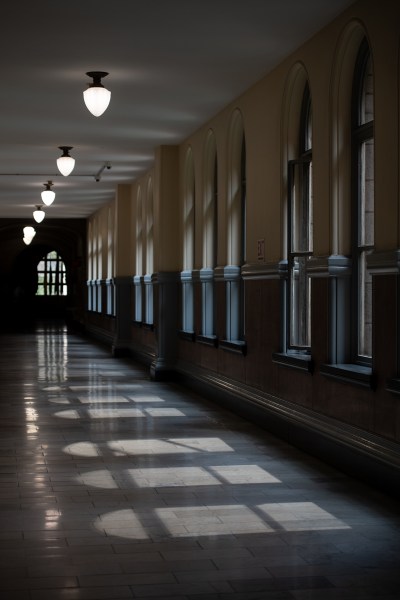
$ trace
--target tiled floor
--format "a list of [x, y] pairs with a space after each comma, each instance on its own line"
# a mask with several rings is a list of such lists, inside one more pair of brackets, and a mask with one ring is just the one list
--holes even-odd
[[18, 335], [0, 334], [0, 600], [113, 600], [131, 598], [182, 600], [331, 600], [335, 599], [400, 600], [400, 504], [284, 444], [269, 434], [201, 398], [174, 385], [150, 382], [147, 371], [125, 360], [112, 358], [106, 349], [56, 327]]

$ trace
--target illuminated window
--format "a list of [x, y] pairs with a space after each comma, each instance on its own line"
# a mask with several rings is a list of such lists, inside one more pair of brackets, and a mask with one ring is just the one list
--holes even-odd
[[[339, 235], [336, 245], [338, 253], [329, 258], [330, 284], [330, 334], [329, 363], [320, 367], [320, 372], [329, 377], [373, 389], [376, 384], [372, 367], [372, 278], [368, 268], [368, 258], [374, 248], [374, 83], [371, 52], [366, 39], [360, 30], [355, 33], [355, 40], [347, 45], [353, 54], [348, 56], [348, 61], [355, 64], [352, 69], [342, 66], [338, 74], [339, 87], [336, 95], [339, 99], [334, 138], [351, 142], [341, 151], [343, 159], [336, 148], [332, 171], [338, 193], [335, 202], [338, 215], [335, 227]], [[347, 249], [346, 234], [350, 234], [351, 247]]]
[[352, 164], [353, 168], [353, 253], [354, 266], [353, 271], [353, 357], [356, 363], [370, 365], [372, 355], [372, 280], [367, 268], [366, 256], [372, 252], [374, 244], [374, 143], [373, 84], [372, 61], [368, 45], [365, 39], [361, 45], [356, 65], [353, 92], [352, 144], [353, 152]]
[[67, 296], [66, 270], [65, 265], [61, 258], [56, 251], [51, 251], [41, 259], [37, 266], [38, 282], [36, 295], [41, 296]]
[[311, 343], [311, 322], [310, 281], [307, 271], [307, 265], [312, 252], [312, 115], [310, 94], [307, 84], [304, 92], [300, 128], [300, 144], [298, 159], [289, 161], [289, 192], [288, 215], [288, 258], [289, 292], [287, 306], [287, 350], [309, 351]]

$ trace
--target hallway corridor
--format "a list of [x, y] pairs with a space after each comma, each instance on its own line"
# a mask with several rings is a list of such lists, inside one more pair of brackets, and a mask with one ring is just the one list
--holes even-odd
[[124, 359], [112, 358], [108, 350], [60, 327], [39, 326], [34, 332], [0, 335], [0, 466], [1, 471], [0, 506], [0, 600], [113, 600], [136, 598], [179, 600], [334, 600], [400, 600], [400, 520], [399, 503], [296, 450], [261, 429], [174, 384], [151, 382], [147, 370]]

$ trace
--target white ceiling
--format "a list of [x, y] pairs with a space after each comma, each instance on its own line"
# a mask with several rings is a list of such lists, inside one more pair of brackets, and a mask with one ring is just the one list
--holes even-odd
[[[153, 164], [154, 149], [159, 145], [179, 143], [227, 104], [263, 76], [306, 40], [351, 4], [353, 0], [140, 0], [8, 0], [2, 7], [0, 15], [0, 53], [2, 60], [0, 75], [0, 218], [26, 218], [30, 223], [35, 205], [41, 203], [40, 194], [47, 180], [52, 180], [57, 195], [54, 204], [47, 209], [47, 218], [85, 218], [113, 198], [116, 184], [131, 182]], [[91, 80], [84, 73], [95, 70], [110, 72], [103, 84], [112, 92], [110, 107], [102, 117], [93, 117], [84, 106], [82, 93]], [[58, 146], [73, 146], [71, 154], [76, 160], [75, 172], [67, 178], [60, 175], [55, 162], [61, 154]], [[98, 183], [94, 177], [107, 161], [112, 169], [105, 169]]]

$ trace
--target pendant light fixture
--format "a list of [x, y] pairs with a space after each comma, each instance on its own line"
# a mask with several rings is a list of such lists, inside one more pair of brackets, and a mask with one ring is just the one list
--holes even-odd
[[110, 104], [111, 92], [104, 87], [100, 80], [109, 74], [107, 72], [91, 71], [85, 74], [93, 78], [93, 82], [89, 86], [83, 93], [85, 105], [92, 114], [97, 117], [102, 115]]
[[46, 206], [50, 206], [53, 202], [55, 198], [55, 192], [51, 190], [51, 186], [53, 185], [52, 181], [48, 181], [48, 182], [44, 184], [46, 189], [41, 192], [41, 197], [43, 202]]
[[26, 245], [29, 245], [36, 234], [36, 232], [34, 228], [30, 226], [27, 226], [23, 228], [23, 231], [24, 235], [23, 240]]
[[34, 220], [38, 223], [41, 223], [45, 217], [45, 212], [40, 205], [37, 205], [36, 209], [33, 213]]
[[68, 146], [60, 146], [59, 149], [63, 151], [62, 156], [57, 159], [57, 166], [60, 172], [63, 176], [67, 176], [73, 171], [75, 164], [75, 159], [69, 155], [69, 151], [73, 148]]

